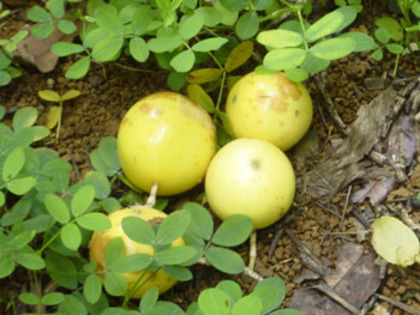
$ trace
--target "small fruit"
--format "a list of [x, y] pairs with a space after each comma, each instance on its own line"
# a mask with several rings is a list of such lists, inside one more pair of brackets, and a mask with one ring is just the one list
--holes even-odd
[[[94, 232], [90, 244], [89, 260], [96, 260], [96, 269], [100, 271], [105, 270], [105, 248], [109, 241], [117, 237], [121, 237], [125, 245], [126, 250], [125, 255], [129, 255], [137, 253], [144, 253], [153, 255], [154, 251], [151, 246], [142, 244], [131, 240], [124, 232], [121, 225], [124, 217], [134, 216], [143, 219], [151, 224], [155, 224], [164, 219], [167, 215], [161, 211], [152, 208], [140, 207], [128, 208], [113, 212], [108, 216], [112, 224], [111, 228], [107, 230]], [[147, 273], [142, 277], [146, 282], [133, 294], [132, 298], [141, 298], [147, 290], [154, 286], [158, 288], [160, 294], [165, 292], [175, 285], [177, 281], [160, 268], [153, 276], [154, 271], [139, 271], [130, 273], [125, 273], [122, 275], [126, 278], [128, 285], [128, 291], [145, 272]], [[171, 243], [172, 247], [185, 245], [184, 240], [180, 238]]]
[[215, 128], [210, 117], [205, 110], [184, 96], [173, 92], [160, 92], [147, 96], [131, 107], [122, 120], [118, 135], [118, 152], [122, 168], [127, 177], [134, 185], [148, 193], [155, 182], [159, 184], [158, 195], [173, 195], [187, 191], [202, 181], [209, 163], [216, 150], [216, 135]]
[[205, 182], [205, 191], [210, 207], [217, 216], [223, 220], [233, 214], [242, 214], [251, 217], [255, 229], [267, 227], [281, 218], [287, 211], [292, 203], [295, 190], [295, 178], [292, 166], [286, 155], [282, 151], [272, 144], [263, 140], [243, 138], [234, 140], [220, 149], [211, 162], [207, 171]]
[[252, 72], [240, 79], [233, 87], [229, 93], [226, 105], [226, 113], [232, 124], [234, 135], [239, 138], [248, 137], [256, 138], [268, 141], [272, 143], [283, 150], [287, 150], [298, 142], [304, 135], [310, 127], [313, 112], [311, 99], [306, 89], [302, 84], [293, 82], [286, 77], [283, 73], [279, 72], [271, 74], [259, 74]]

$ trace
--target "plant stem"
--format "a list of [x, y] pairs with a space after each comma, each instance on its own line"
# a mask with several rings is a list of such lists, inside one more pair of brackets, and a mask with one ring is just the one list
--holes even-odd
[[[142, 281], [148, 271], [151, 271], [147, 269], [143, 271], [143, 273], [137, 280], [131, 288], [126, 294], [124, 297], [124, 300], [122, 306], [124, 308], [126, 308], [129, 301], [132, 295], [134, 294], [146, 283], [157, 273], [159, 269], [158, 270], [154, 270], [150, 276], [145, 279], [141, 284], [139, 283]], [[141, 285], [139, 286], [138, 286], [139, 284]]]
[[250, 241], [249, 258], [248, 270], [253, 270], [255, 266], [257, 251], [256, 243], [257, 239], [257, 235], [255, 230], [251, 233], [250, 237]]
[[395, 78], [397, 74], [398, 64], [399, 66], [399, 61], [401, 54], [397, 54], [394, 66], [394, 68], [392, 76]]
[[60, 131], [62, 119], [63, 105], [63, 101], [60, 95], [59, 107], [60, 111], [60, 112], [58, 120], [57, 128], [56, 139], [57, 143], [59, 140]]
[[308, 44], [305, 38], [305, 32], [306, 32], [303, 19], [301, 13], [301, 11], [299, 10], [297, 10], [297, 14], [299, 19], [300, 24], [303, 36], [303, 42], [306, 50], [308, 50], [309, 49]]
[[[215, 112], [218, 113], [219, 111], [220, 105], [222, 100], [224, 87], [226, 79], [226, 71], [223, 70], [222, 75], [221, 83], [218, 96], [217, 101], [215, 108]], [[217, 115], [214, 115], [213, 121], [215, 121], [217, 119]]]

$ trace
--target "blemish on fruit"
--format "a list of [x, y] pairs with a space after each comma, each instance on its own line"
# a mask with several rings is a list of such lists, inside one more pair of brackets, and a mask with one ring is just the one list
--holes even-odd
[[299, 89], [296, 83], [293, 82], [283, 75], [280, 76], [279, 84], [281, 87], [280, 91], [286, 99], [290, 97], [291, 98], [296, 101], [300, 99], [302, 95], [302, 93]]
[[261, 164], [261, 162], [260, 161], [256, 159], [252, 159], [251, 162], [251, 167], [256, 170], [258, 170], [260, 168]]
[[300, 115], [300, 111], [298, 109], [297, 111], [296, 109], [295, 114], [296, 117]]
[[232, 104], [234, 104], [236, 102], [237, 98], [237, 94], [235, 94], [234, 96], [233, 94], [232, 100]]

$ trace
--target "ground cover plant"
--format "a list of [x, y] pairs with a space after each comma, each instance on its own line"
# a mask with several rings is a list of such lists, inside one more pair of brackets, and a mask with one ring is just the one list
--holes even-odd
[[[245, 266], [244, 255], [237, 252], [249, 237], [255, 242], [255, 218], [243, 214], [219, 215], [224, 221], [216, 220], [208, 211], [214, 201], [201, 192], [198, 198], [184, 202], [175, 210], [170, 206], [171, 196], [192, 188], [161, 194], [154, 178], [143, 188], [132, 179], [135, 172], [122, 166], [116, 137], [104, 137], [89, 155], [91, 169], [79, 181], [71, 182], [73, 166], [48, 146], [59, 141], [64, 109], [63, 102], [83, 98], [79, 90], [69, 88], [63, 93], [47, 90], [36, 91], [40, 99], [59, 104], [49, 107], [45, 126], [36, 125], [39, 113], [32, 107], [19, 108], [15, 113], [0, 106], [0, 145], [0, 204], [3, 208], [0, 220], [0, 279], [10, 279], [19, 273], [29, 274], [32, 289], [2, 303], [8, 312], [17, 313], [17, 303], [25, 303], [33, 313], [84, 314], [256, 314], [293, 315], [302, 313], [281, 305], [286, 295], [285, 283], [278, 277], [262, 277]], [[316, 19], [311, 18], [312, 2], [262, 0], [238, 1], [158, 0], [154, 1], [114, 0], [108, 1], [50, 0], [27, 9], [26, 17], [35, 23], [30, 34], [43, 39], [57, 29], [64, 33], [78, 35], [74, 42], [55, 42], [51, 48], [52, 52], [71, 61], [64, 75], [69, 80], [83, 80], [96, 65], [106, 71], [108, 62], [131, 71], [147, 71], [147, 67], [155, 62], [167, 75], [168, 88], [188, 96], [208, 119], [215, 137], [210, 146], [221, 151], [237, 134], [224, 105], [232, 88], [241, 78], [240, 68], [258, 75], [279, 74], [292, 86], [328, 69], [332, 61], [360, 52], [370, 51], [374, 59], [380, 60], [385, 50], [397, 55], [394, 76], [404, 49], [412, 49], [417, 40], [418, 1], [398, 1], [403, 16], [400, 21], [385, 16], [376, 20], [377, 29], [372, 37], [363, 32], [347, 30], [363, 9], [360, 1], [335, 1], [336, 5]], [[412, 229], [384, 216], [373, 224], [373, 246], [379, 255], [392, 264], [407, 267], [419, 261], [419, 243]], [[195, 279], [191, 268], [198, 263], [215, 269], [229, 277], [243, 273], [258, 281], [246, 295], [236, 281], [225, 280], [198, 293], [197, 301], [182, 306], [158, 296], [176, 283]], [[11, 84], [21, 66], [12, 58], [17, 46], [29, 33], [23, 31], [0, 41], [0, 86]], [[295, 188], [294, 180], [284, 208], [269, 224], [277, 221], [290, 207]], [[146, 120], [162, 114], [148, 102], [145, 107]], [[405, 238], [388, 246], [392, 239], [387, 231], [395, 229]], [[175, 150], [170, 146], [162, 155], [170, 162]], [[302, 138], [310, 123], [307, 117], [303, 129], [292, 144]], [[126, 192], [117, 196], [113, 189], [122, 183]], [[240, 198], [251, 193], [243, 191], [225, 198]], [[259, 170], [261, 161], [253, 159], [250, 168]], [[154, 177], [156, 163], [145, 166]], [[312, 118], [312, 104], [306, 103], [307, 116]], [[255, 253], [250, 252], [249, 267], [254, 267]], [[144, 138], [142, 142], [158, 141], [153, 135]], [[0, 12], [0, 19], [7, 18], [8, 10]], [[149, 210], [160, 215], [140, 216]], [[135, 130], [127, 129], [136, 138]], [[49, 135], [55, 126], [55, 136]], [[124, 212], [124, 218], [114, 219]]]

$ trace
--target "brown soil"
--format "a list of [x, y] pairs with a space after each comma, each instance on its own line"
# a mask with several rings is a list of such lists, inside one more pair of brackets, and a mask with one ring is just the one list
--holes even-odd
[[[166, 73], [148, 69], [156, 69], [155, 65], [149, 63], [147, 71], [129, 71], [112, 64], [100, 65], [94, 64], [86, 78], [78, 81], [65, 80], [63, 74], [71, 63], [70, 59], [61, 59], [54, 72], [42, 74], [29, 67], [23, 77], [0, 89], [0, 103], [12, 112], [21, 107], [32, 106], [39, 110], [39, 124], [45, 123], [45, 114], [51, 104], [43, 101], [36, 95], [39, 90], [50, 89], [63, 93], [70, 89], [76, 89], [82, 92], [81, 96], [64, 104], [63, 121], [59, 143], [54, 143], [54, 133], [45, 144], [59, 152], [63, 159], [70, 161], [74, 165], [73, 180], [78, 182], [90, 168], [89, 154], [104, 136], [116, 136], [121, 119], [128, 108], [142, 97], [153, 92], [166, 89]], [[361, 241], [356, 237], [359, 226], [351, 210], [370, 208], [369, 203], [356, 205], [347, 202], [348, 190], [340, 192], [330, 200], [317, 201], [304, 194], [303, 187], [299, 187], [296, 204], [279, 224], [258, 232], [258, 256], [255, 270], [263, 276], [279, 276], [285, 281], [287, 288], [287, 298], [283, 306], [287, 307], [296, 290], [310, 285], [306, 282], [297, 283], [297, 279], [304, 274], [307, 268], [301, 254], [302, 248], [286, 233], [273, 243], [280, 230], [281, 223], [289, 217], [296, 217], [285, 227], [320, 259], [327, 259], [333, 267], [336, 260], [336, 250], [346, 243], [362, 243], [367, 253], [371, 248], [368, 238]], [[368, 103], [395, 79], [391, 75], [394, 65], [394, 57], [386, 54], [384, 62], [375, 62], [366, 54], [352, 56], [333, 63], [326, 73], [327, 91], [344, 123], [351, 124], [359, 107]], [[306, 84], [313, 98], [315, 114], [312, 129], [320, 139], [311, 149], [309, 155], [303, 156], [292, 150], [289, 154], [299, 178], [303, 178], [305, 174], [315, 167], [321, 156], [331, 148], [331, 141], [345, 137], [340, 128], [335, 124], [325, 108], [325, 95], [321, 94], [313, 80], [309, 80]], [[389, 264], [377, 293], [415, 309], [420, 310], [419, 267], [415, 266], [404, 269]], [[257, 282], [246, 276], [228, 276], [208, 267], [194, 266], [194, 280], [178, 285], [162, 297], [184, 306], [197, 299], [197, 294], [206, 287], [213, 286], [220, 280], [229, 278], [237, 280], [246, 292], [250, 290]], [[376, 298], [370, 314], [409, 314], [393, 304]], [[411, 56], [405, 55], [400, 62], [398, 77], [408, 77], [418, 74], [418, 69]], [[9, 296], [15, 296], [31, 285], [13, 280], [1, 282], [2, 292], [10, 292]], [[400, 194], [392, 198], [402, 198], [407, 191], [412, 195], [419, 190], [419, 166], [411, 177], [412, 183], [403, 186]], [[183, 200], [196, 198], [203, 188], [199, 187], [193, 192], [171, 200], [169, 212]], [[384, 202], [381, 207], [405, 207], [405, 202]], [[243, 245], [237, 249], [247, 261], [248, 245]], [[17, 25], [22, 25], [22, 15], [19, 6], [15, 16]], [[114, 188], [116, 195], [127, 188], [117, 183]], [[412, 207], [409, 213], [418, 224], [419, 218]], [[14, 25], [3, 25], [6, 31], [12, 29]], [[367, 19], [366, 25], [358, 27], [373, 27]], [[388, 312], [380, 313], [381, 306]], [[120, 62], [129, 65], [129, 59]], [[274, 249], [269, 257], [270, 247]], [[0, 304], [0, 310], [5, 306]]]

